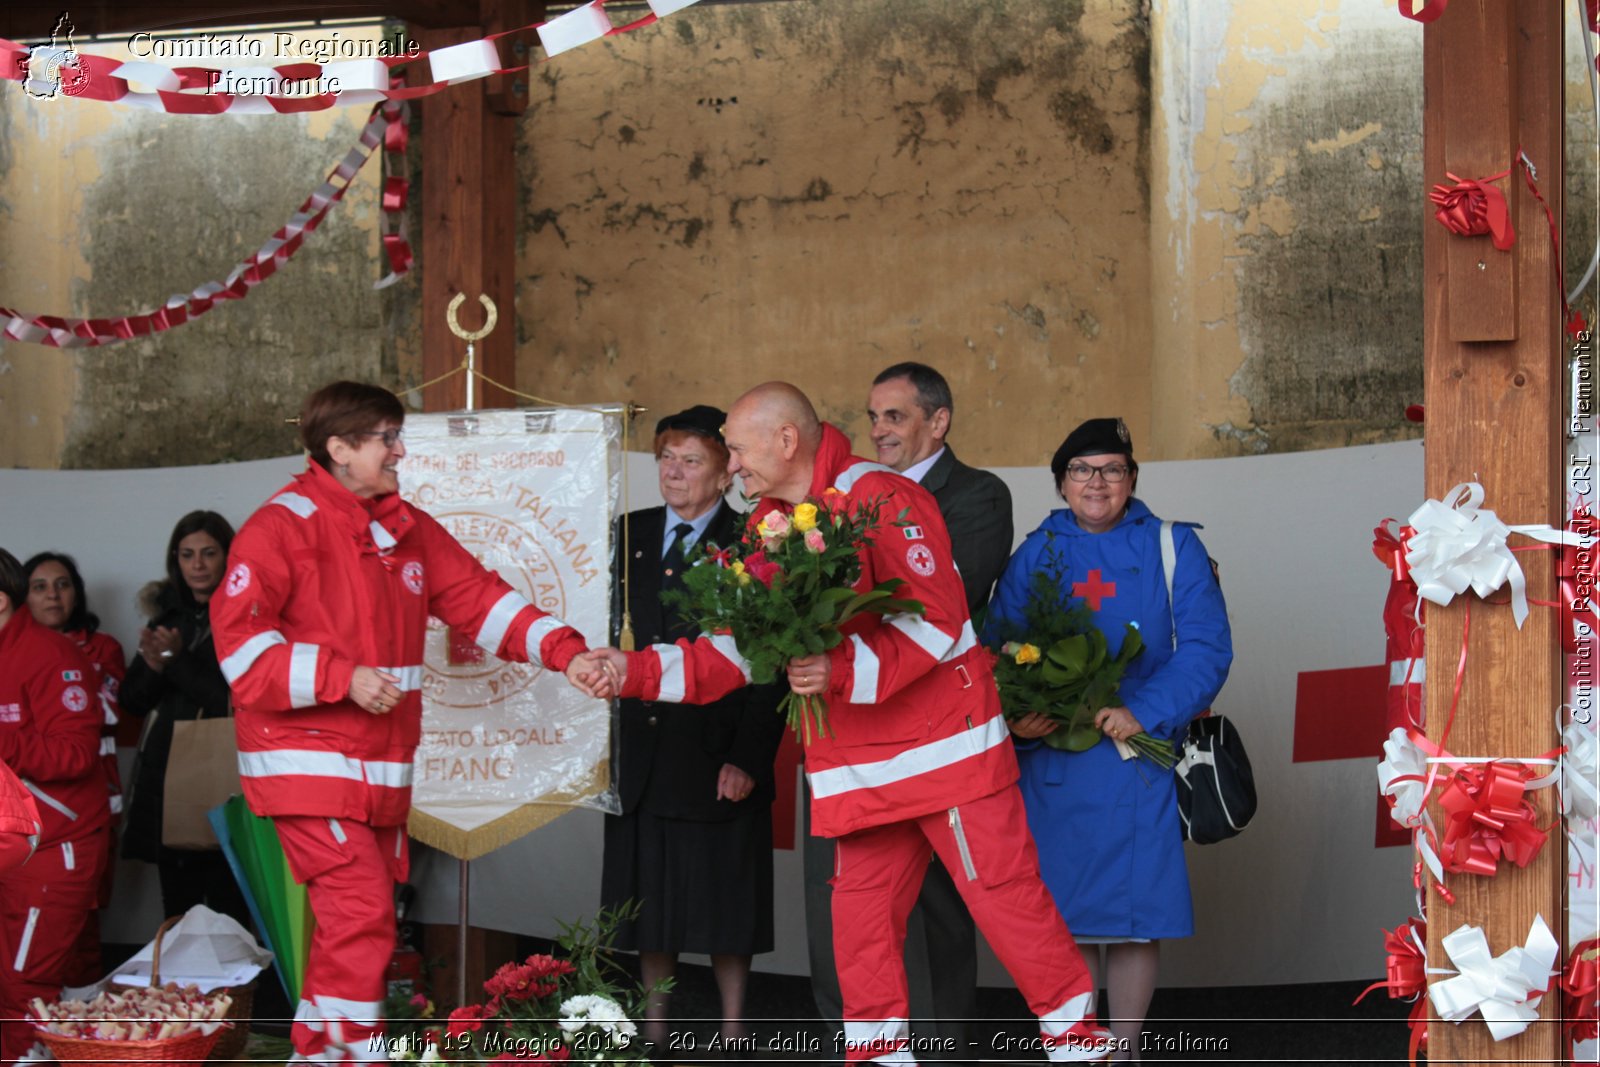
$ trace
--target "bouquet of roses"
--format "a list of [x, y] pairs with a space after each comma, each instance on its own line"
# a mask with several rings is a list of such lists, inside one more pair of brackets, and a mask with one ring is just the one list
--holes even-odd
[[[772, 683], [790, 659], [826, 652], [844, 640], [840, 628], [859, 614], [922, 614], [921, 602], [894, 596], [903, 581], [892, 578], [860, 593], [853, 588], [861, 576], [860, 551], [880, 525], [881, 501], [871, 500], [850, 507], [847, 495], [830, 488], [819, 501], [805, 500], [789, 515], [773, 508], [748, 530], [743, 543], [720, 550], [711, 545], [685, 574], [683, 591], [667, 594], [666, 600], [706, 634], [731, 634], [755, 684]], [[819, 695], [798, 696], [787, 693], [778, 708], [796, 734], [809, 744], [813, 728], [822, 736], [828, 735], [827, 702]]]
[[[391, 1008], [388, 1056], [391, 1060], [450, 1061], [517, 1060], [535, 1063], [647, 1063], [645, 1043], [638, 1039], [637, 1021], [652, 990], [623, 988], [623, 971], [608, 956], [617, 923], [638, 913], [637, 903], [599, 912], [593, 925], [564, 925], [558, 944], [565, 958], [539, 953], [501, 966], [482, 987], [489, 998], [485, 1003], [462, 1006], [450, 1012], [443, 1027], [423, 1028], [414, 1016], [409, 1026], [398, 1022]], [[431, 1015], [433, 1006], [420, 995], [410, 1002], [420, 1015]], [[661, 984], [660, 991], [670, 989], [670, 980]]]
[[[1059, 564], [1036, 571], [1021, 623], [1001, 628], [1005, 642], [999, 646], [994, 673], [1004, 712], [1012, 720], [1037, 711], [1061, 724], [1043, 739], [1050, 747], [1077, 752], [1086, 751], [1105, 736], [1094, 721], [1097, 711], [1119, 704], [1118, 687], [1126, 666], [1142, 651], [1143, 643], [1138, 628], [1129, 623], [1118, 655], [1109, 655], [1106, 637], [1093, 623], [1089, 609], [1081, 603], [1071, 606], [1062, 604]], [[1169, 769], [1178, 761], [1172, 745], [1141, 731], [1126, 741], [1138, 755]]]

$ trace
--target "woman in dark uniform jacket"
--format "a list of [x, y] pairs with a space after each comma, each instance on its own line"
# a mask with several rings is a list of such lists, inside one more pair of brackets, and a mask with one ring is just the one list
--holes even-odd
[[[752, 955], [773, 949], [773, 886], [771, 809], [774, 798], [773, 763], [784, 722], [776, 712], [781, 686], [745, 688], [717, 703], [700, 707], [632, 700], [622, 701], [617, 782], [624, 813], [606, 819], [601, 900], [607, 908], [634, 899], [642, 905], [638, 920], [619, 929], [616, 945], [638, 951], [646, 985], [673, 975], [679, 952], [709, 953], [721, 996], [725, 1037], [741, 1037], [744, 996]], [[616, 540], [614, 619], [622, 619], [623, 551], [627, 551], [627, 606], [635, 639], [642, 645], [696, 635], [660, 598], [680, 583], [686, 546], [692, 555], [707, 544], [727, 545], [741, 537], [745, 518], [722, 499], [731, 482], [727, 451], [720, 436], [724, 412], [702, 405], [658, 422], [654, 446], [664, 506], [630, 513], [628, 541]], [[658, 995], [648, 1007], [644, 1037], [664, 1048], [668, 998]]]

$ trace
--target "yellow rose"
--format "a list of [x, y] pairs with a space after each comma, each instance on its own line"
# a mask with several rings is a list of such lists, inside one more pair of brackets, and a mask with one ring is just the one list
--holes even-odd
[[751, 580], [751, 576], [746, 573], [746, 569], [742, 561], [734, 561], [729, 569], [732, 571], [741, 585], [749, 584]]
[[1023, 644], [1016, 652], [1014, 657], [1016, 664], [1023, 665], [1038, 662], [1041, 657], [1040, 649], [1032, 644]]
[[813, 503], [802, 503], [796, 507], [793, 513], [793, 523], [795, 528], [803, 533], [816, 527], [817, 523], [818, 509]]

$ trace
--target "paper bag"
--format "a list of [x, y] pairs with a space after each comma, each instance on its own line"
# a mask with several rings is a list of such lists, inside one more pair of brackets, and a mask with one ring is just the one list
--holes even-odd
[[220, 846], [207, 816], [209, 810], [222, 804], [232, 795], [241, 792], [234, 722], [232, 717], [175, 721], [165, 780], [162, 842], [166, 847], [181, 849], [214, 849]]

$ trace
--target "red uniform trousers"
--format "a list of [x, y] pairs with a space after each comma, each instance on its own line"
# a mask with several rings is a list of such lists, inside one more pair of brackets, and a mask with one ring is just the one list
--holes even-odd
[[306, 885], [316, 924], [309, 950], [306, 974], [291, 1033], [296, 1060], [387, 1060], [387, 1049], [374, 1048], [374, 1039], [382, 1035], [386, 972], [395, 945], [394, 883], [407, 875], [408, 845], [404, 826], [371, 827], [363, 823], [317, 816], [276, 816], [273, 820], [295, 880]]
[[110, 861], [108, 833], [96, 832], [80, 839], [43, 846], [24, 864], [0, 875], [0, 1061], [12, 1062], [34, 1045], [32, 1026], [20, 1021], [34, 996], [53, 1002], [59, 997], [74, 946], [86, 920], [95, 907], [104, 868]]
[[[907, 918], [923, 883], [930, 855], [937, 852], [978, 926], [1041, 1023], [1041, 1047], [1051, 1060], [1099, 1059], [1106, 1055], [1109, 1033], [1092, 1025], [1093, 992], [1088, 969], [1040, 875], [1035, 844], [1029, 833], [1021, 794], [1015, 784], [961, 807], [847, 834], [837, 839], [833, 897], [834, 945], [842, 997], [847, 1061], [916, 1062], [908, 1043], [909, 998], [903, 951]], [[966, 1049], [940, 1055], [968, 1058]]]

